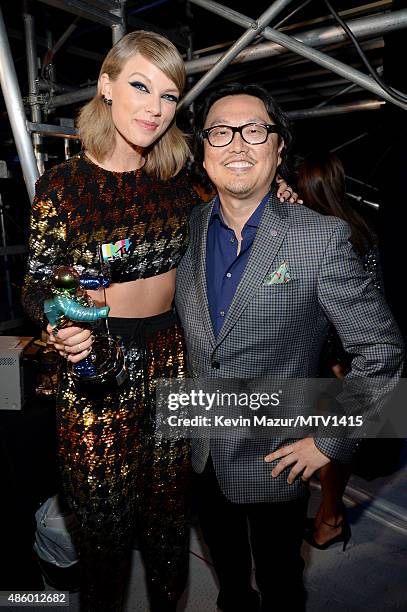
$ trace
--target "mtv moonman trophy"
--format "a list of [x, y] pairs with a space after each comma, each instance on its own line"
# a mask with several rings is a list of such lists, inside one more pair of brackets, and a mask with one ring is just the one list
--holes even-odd
[[99, 385], [116, 387], [121, 385], [127, 377], [127, 372], [123, 353], [116, 341], [109, 333], [106, 323], [110, 307], [106, 306], [99, 308], [95, 307], [92, 300], [82, 287], [92, 289], [105, 288], [109, 283], [105, 278], [81, 277], [74, 268], [66, 266], [60, 266], [55, 271], [52, 278], [54, 298], [44, 301], [44, 311], [50, 324], [58, 329], [69, 326], [72, 322], [85, 323], [91, 326], [94, 322], [104, 319], [106, 326], [106, 333], [101, 333], [97, 330], [92, 330], [95, 337], [90, 355], [76, 364], [69, 363], [68, 367], [76, 384], [82, 388], [93, 389]]

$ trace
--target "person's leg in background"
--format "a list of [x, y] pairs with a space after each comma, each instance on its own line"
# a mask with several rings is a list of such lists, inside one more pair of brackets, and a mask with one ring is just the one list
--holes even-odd
[[324, 545], [344, 532], [344, 525], [347, 530], [347, 522], [346, 513], [343, 502], [343, 495], [348, 481], [351, 474], [351, 464], [330, 463], [319, 470], [319, 478], [321, 486], [321, 502], [314, 521], [314, 528], [313, 537], [316, 543], [320, 545]]

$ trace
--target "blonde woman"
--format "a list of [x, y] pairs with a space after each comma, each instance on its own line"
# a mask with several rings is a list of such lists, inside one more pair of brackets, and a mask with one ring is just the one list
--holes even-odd
[[[172, 310], [176, 267], [187, 245], [188, 218], [194, 196], [184, 172], [180, 172], [187, 159], [188, 147], [174, 120], [177, 103], [184, 86], [185, 74], [183, 61], [175, 47], [166, 39], [154, 33], [139, 31], [127, 35], [110, 50], [101, 68], [97, 95], [81, 110], [78, 126], [83, 145], [82, 154], [48, 170], [38, 181], [33, 205], [29, 263], [23, 298], [27, 312], [50, 333], [50, 340], [62, 356], [75, 363], [89, 354], [92, 344], [91, 332], [76, 325], [62, 329], [54, 336], [42, 313], [44, 300], [51, 297], [50, 284], [52, 270], [59, 264], [72, 264], [81, 275], [100, 275], [99, 251], [117, 254], [107, 262], [111, 284], [106, 290], [106, 300], [110, 309], [109, 332], [121, 338], [130, 378], [118, 389], [108, 390], [102, 397], [78, 392], [66, 368], [62, 369], [57, 401], [59, 452], [65, 496], [79, 518], [80, 532], [78, 546], [83, 576], [81, 591], [84, 611], [122, 610], [135, 524], [145, 565], [152, 611], [174, 610], [185, 585], [187, 569], [187, 527], [185, 494], [189, 476], [188, 443], [154, 438], [154, 379], [186, 376], [182, 331]], [[88, 291], [97, 306], [104, 304], [104, 290]], [[120, 240], [125, 249], [114, 248]]]
[[[51, 275], [57, 264], [73, 265], [80, 275], [100, 276], [99, 252], [106, 253], [111, 285], [105, 290], [87, 291], [97, 306], [109, 305], [109, 329], [122, 343], [130, 378], [121, 387], [102, 394], [79, 393], [66, 367], [62, 367], [57, 402], [58, 439], [63, 486], [68, 503], [75, 511], [80, 522], [79, 551], [83, 576], [81, 592], [83, 610], [112, 612], [122, 609], [135, 527], [146, 570], [151, 610], [159, 612], [174, 611], [187, 577], [188, 544], [186, 492], [189, 480], [189, 446], [186, 440], [165, 440], [154, 435], [155, 416], [154, 391], [156, 378], [181, 378], [186, 375], [183, 334], [172, 308], [175, 286], [175, 269], [187, 246], [189, 213], [197, 197], [183, 168], [189, 152], [185, 139], [175, 123], [175, 110], [185, 82], [184, 62], [173, 44], [158, 34], [141, 31], [128, 34], [111, 49], [101, 67], [96, 96], [81, 110], [77, 126], [84, 147], [80, 155], [50, 169], [38, 180], [32, 214], [29, 264], [22, 298], [28, 314], [50, 334], [50, 341], [66, 360], [75, 364], [90, 354], [93, 340], [90, 330], [73, 325], [54, 332], [44, 317], [44, 300], [51, 298]], [[287, 186], [284, 182], [280, 187], [281, 194]]]

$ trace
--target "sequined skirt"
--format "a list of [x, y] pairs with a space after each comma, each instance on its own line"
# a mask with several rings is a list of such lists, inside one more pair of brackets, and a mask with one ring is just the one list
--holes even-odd
[[58, 431], [63, 489], [68, 502], [77, 515], [80, 523], [78, 549], [83, 573], [82, 610], [103, 612], [121, 610], [128, 574], [132, 543], [136, 534], [145, 567], [151, 606], [151, 610], [171, 610], [184, 589], [188, 563], [187, 491], [190, 479], [189, 442], [183, 439], [174, 440], [160, 437], [155, 431], [155, 381], [159, 378], [182, 378], [186, 376], [183, 332], [173, 312], [144, 319], [109, 319], [110, 333], [120, 339], [125, 355], [129, 378], [119, 389], [107, 390], [103, 396], [79, 393], [66, 370], [62, 375], [58, 399]]

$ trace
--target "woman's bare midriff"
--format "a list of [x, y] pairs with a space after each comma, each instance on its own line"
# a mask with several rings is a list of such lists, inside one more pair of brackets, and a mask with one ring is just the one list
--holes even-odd
[[[110, 309], [109, 316], [114, 317], [133, 318], [131, 317], [139, 318], [152, 316], [163, 313], [171, 309], [175, 291], [175, 286], [176, 270], [174, 269], [163, 274], [149, 278], [122, 283], [114, 283], [106, 289], [106, 302]], [[89, 295], [95, 303], [96, 306], [100, 307], [105, 304], [103, 290], [92, 291], [88, 290]]]

